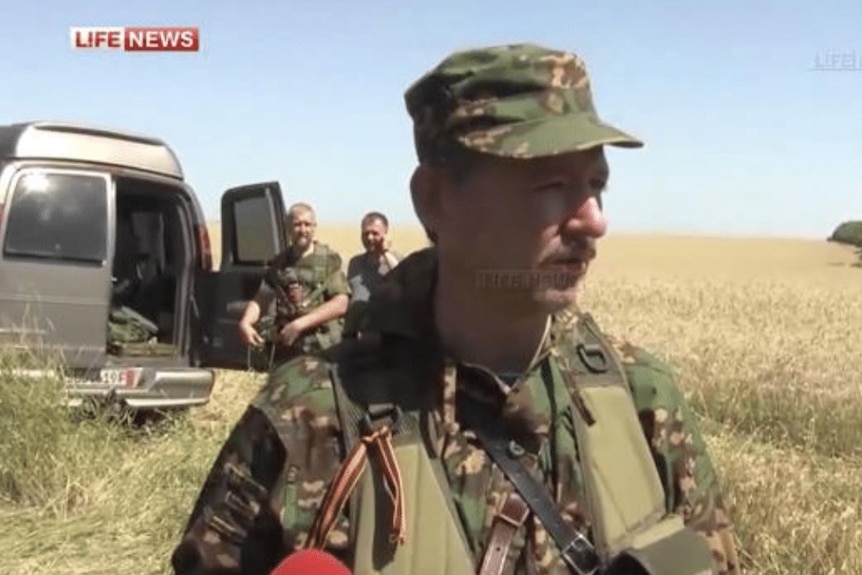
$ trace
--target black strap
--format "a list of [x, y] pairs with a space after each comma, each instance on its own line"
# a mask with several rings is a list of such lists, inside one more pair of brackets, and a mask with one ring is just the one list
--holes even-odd
[[595, 575], [599, 573], [600, 560], [593, 545], [586, 537], [569, 526], [562, 518], [555, 503], [548, 493], [545, 487], [535, 480], [528, 470], [515, 455], [510, 447], [511, 443], [502, 432], [500, 422], [485, 409], [471, 405], [470, 409], [461, 410], [461, 414], [484, 447], [486, 451], [506, 476], [542, 524], [561, 551], [562, 559], [577, 575]]

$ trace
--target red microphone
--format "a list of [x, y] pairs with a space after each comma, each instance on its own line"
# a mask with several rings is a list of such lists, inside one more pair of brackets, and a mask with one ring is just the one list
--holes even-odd
[[287, 556], [269, 575], [351, 575], [350, 570], [342, 563], [332, 555], [317, 549], [305, 549]]

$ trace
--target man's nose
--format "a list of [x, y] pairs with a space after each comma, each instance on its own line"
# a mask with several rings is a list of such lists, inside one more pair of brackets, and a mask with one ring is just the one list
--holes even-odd
[[583, 237], [600, 238], [607, 232], [607, 222], [599, 199], [595, 196], [591, 196], [581, 203], [567, 219], [563, 224], [562, 229], [562, 234]]

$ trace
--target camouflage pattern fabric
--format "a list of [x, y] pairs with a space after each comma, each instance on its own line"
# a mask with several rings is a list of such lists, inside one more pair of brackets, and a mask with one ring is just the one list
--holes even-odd
[[136, 343], [146, 343], [153, 339], [158, 334], [158, 327], [144, 316], [130, 308], [125, 306], [116, 306], [111, 308], [108, 320], [108, 330], [107, 339], [108, 345], [118, 345]]
[[[257, 327], [268, 342], [263, 354], [279, 363], [301, 353], [315, 353], [337, 343], [341, 338], [343, 320], [333, 320], [305, 334], [288, 349], [278, 343], [278, 334], [283, 327], [298, 316], [316, 308], [338, 294], [350, 295], [350, 289], [342, 268], [342, 259], [337, 252], [325, 244], [315, 241], [313, 252], [297, 259], [290, 249], [284, 250], [269, 262], [258, 296], [276, 303], [269, 317], [262, 318]], [[296, 296], [301, 305], [291, 302], [295, 289], [299, 292]]]
[[416, 151], [420, 161], [443, 162], [460, 146], [482, 153], [514, 158], [533, 158], [581, 150], [604, 144], [622, 147], [640, 147], [644, 144], [636, 138], [602, 121], [599, 117], [593, 100], [589, 78], [583, 60], [575, 54], [554, 50], [536, 44], [515, 44], [489, 47], [455, 53], [445, 59], [411, 86], [405, 94], [406, 108], [413, 119]]
[[[559, 344], [578, 323], [578, 316], [570, 311], [558, 314], [535, 364], [505, 393], [505, 385], [464, 386], [465, 380], [475, 381], [475, 367], [459, 364], [444, 354], [434, 334], [431, 295], [436, 275], [436, 256], [433, 248], [412, 254], [389, 274], [367, 308], [366, 328], [380, 335], [383, 346], [348, 339], [322, 357], [300, 357], [277, 368], [231, 434], [215, 462], [172, 559], [177, 575], [233, 574], [264, 575], [283, 557], [302, 546], [325, 492], [345, 454], [336, 440], [342, 431], [335, 404], [329, 367], [336, 362], [346, 388], [354, 374], [414, 382], [408, 389], [423, 389], [437, 397], [431, 421], [439, 441], [435, 447], [445, 467], [451, 491], [475, 557], [481, 557], [495, 512], [512, 487], [475, 442], [471, 433], [460, 430], [456, 392], [499, 404], [504, 422], [525, 449], [524, 461], [548, 487], [566, 521], [576, 529], [589, 530], [589, 517], [582, 505], [583, 493], [568, 390], [547, 365], [555, 356], [548, 351], [570, 349]], [[623, 365], [665, 491], [667, 510], [680, 512], [687, 523], [709, 542], [718, 570], [724, 575], [740, 573], [731, 527], [716, 475], [697, 423], [668, 367], [644, 350], [626, 342], [614, 340], [615, 351]], [[513, 543], [505, 574], [561, 575], [567, 572], [542, 525], [532, 515]], [[350, 565], [349, 517], [346, 512], [328, 540], [327, 550]], [[398, 400], [412, 403], [416, 398], [404, 396]]]

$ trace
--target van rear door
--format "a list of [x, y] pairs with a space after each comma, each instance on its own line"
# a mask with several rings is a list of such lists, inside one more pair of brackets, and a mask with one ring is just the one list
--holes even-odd
[[109, 175], [96, 171], [29, 167], [16, 170], [10, 167], [2, 179], [8, 190], [0, 224], [0, 345], [21, 349], [31, 354], [40, 351], [61, 352], [67, 367], [98, 367], [103, 364], [106, 350], [106, 333], [112, 277], [110, 240], [113, 235], [112, 181]]
[[266, 262], [286, 247], [284, 222], [285, 208], [279, 183], [273, 181], [231, 188], [223, 194], [221, 204], [221, 263], [218, 271], [207, 273], [196, 282], [197, 299], [207, 312], [205, 334], [206, 344], [200, 354], [203, 366], [246, 370], [249, 366], [249, 351], [238, 338], [238, 322], [248, 301], [253, 298], [262, 281]]

